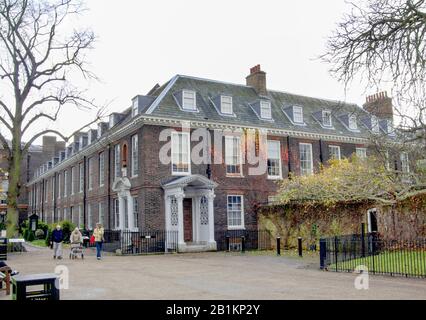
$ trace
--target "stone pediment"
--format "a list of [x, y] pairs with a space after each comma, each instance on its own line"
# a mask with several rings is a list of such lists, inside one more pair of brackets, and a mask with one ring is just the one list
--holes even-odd
[[190, 175], [181, 177], [177, 177], [162, 184], [163, 189], [169, 189], [181, 187], [181, 188], [185, 188], [189, 186], [191, 187], [198, 188], [205, 188], [212, 189], [217, 188], [218, 184], [211, 180], [201, 175], [196, 174], [194, 175]]

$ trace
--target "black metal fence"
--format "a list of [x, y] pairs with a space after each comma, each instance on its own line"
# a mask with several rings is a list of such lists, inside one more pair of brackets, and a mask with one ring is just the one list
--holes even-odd
[[271, 236], [269, 231], [265, 230], [227, 230], [225, 231], [216, 231], [215, 236], [218, 251], [235, 251], [258, 250], [268, 250], [272, 249]]
[[132, 231], [122, 231], [121, 236], [121, 250], [122, 254], [141, 254], [158, 253], [177, 252], [178, 246], [178, 231], [140, 231], [136, 232]]
[[[104, 235], [103, 250], [107, 252], [114, 252], [119, 249], [123, 255], [132, 255], [158, 253], [177, 252], [178, 235], [177, 231], [150, 230], [138, 231], [104, 230]], [[94, 247], [96, 244], [88, 244], [89, 247]], [[86, 234], [89, 238], [92, 234], [92, 233]]]
[[365, 270], [373, 274], [382, 274], [394, 276], [417, 277], [426, 278], [426, 239], [412, 240], [387, 240], [381, 239], [380, 235], [376, 233], [372, 233], [364, 235], [351, 235], [334, 237], [320, 240], [320, 265], [322, 269], [339, 272], [349, 272]]

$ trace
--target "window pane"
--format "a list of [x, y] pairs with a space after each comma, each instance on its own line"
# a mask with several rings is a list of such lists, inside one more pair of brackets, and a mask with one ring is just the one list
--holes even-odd
[[303, 111], [302, 107], [294, 106], [293, 109], [293, 119], [295, 123], [303, 123]]
[[269, 102], [264, 102], [264, 101], [260, 103], [261, 111], [260, 109], [261, 114], [261, 118], [267, 119], [271, 119], [271, 106]]

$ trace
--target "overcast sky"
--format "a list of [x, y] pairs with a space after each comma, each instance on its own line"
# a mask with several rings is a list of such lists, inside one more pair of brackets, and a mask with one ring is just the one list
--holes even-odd
[[[345, 95], [344, 87], [329, 75], [327, 66], [316, 58], [324, 51], [326, 39], [349, 6], [342, 0], [310, 1], [284, 1], [268, 0], [258, 1], [216, 0], [212, 1], [196, 0], [145, 1], [127, 0], [114, 1], [88, 0], [87, 4], [90, 10], [79, 22], [92, 28], [99, 38], [93, 51], [89, 57], [93, 70], [103, 82], [90, 85], [89, 94], [100, 102], [111, 101], [109, 111], [122, 111], [130, 105], [131, 98], [138, 94], [145, 94], [157, 83], [162, 84], [176, 74], [182, 74], [244, 84], [250, 68], [259, 63], [267, 73], [267, 88], [317, 97], [354, 102], [361, 105], [365, 100], [364, 86], [360, 84], [353, 85]], [[93, 115], [68, 109], [62, 115], [56, 126], [68, 135], [86, 122]]]

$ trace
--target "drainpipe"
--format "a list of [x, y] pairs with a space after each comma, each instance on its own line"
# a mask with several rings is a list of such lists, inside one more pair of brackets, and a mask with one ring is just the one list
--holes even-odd
[[44, 200], [45, 190], [45, 181], [43, 178], [42, 185], [42, 191], [41, 200], [42, 198], [41, 205], [41, 211], [42, 221], [47, 222], [45, 221], [44, 220], [44, 204], [45, 198]]
[[288, 176], [290, 179], [290, 173], [292, 172], [291, 163], [291, 155], [290, 140], [290, 136], [287, 136], [287, 146], [288, 162]]
[[86, 189], [87, 185], [87, 181], [86, 172], [87, 174], [86, 161], [87, 159], [85, 155], [83, 158], [83, 222], [84, 230], [86, 230], [86, 211], [87, 204], [86, 202], [87, 198]]
[[111, 144], [108, 144], [107, 151], [108, 157], [107, 176], [107, 189], [108, 187], [107, 196], [107, 202], [108, 222], [108, 228], [111, 229]]
[[57, 216], [57, 177], [56, 179], [57, 175], [55, 173], [53, 176], [53, 182], [54, 192], [52, 192], [53, 198], [53, 219], [55, 220]]
[[206, 172], [208, 179], [211, 180], [211, 169], [212, 153], [210, 141], [211, 137], [211, 132], [210, 128], [207, 128], [207, 149], [210, 155], [210, 159], [206, 159], [208, 160]]
[[323, 154], [322, 143], [322, 139], [320, 139], [319, 142], [320, 160], [321, 164], [322, 164], [324, 163], [323, 158]]

